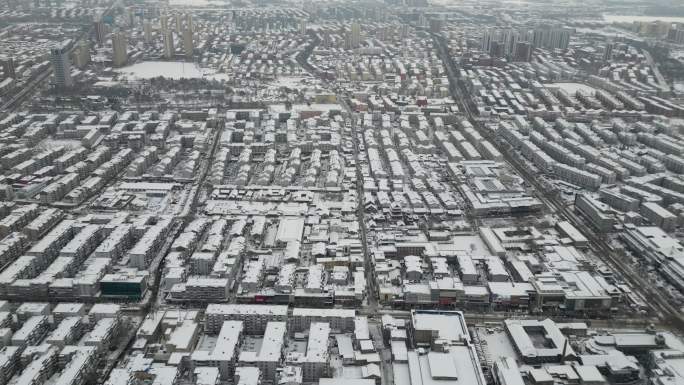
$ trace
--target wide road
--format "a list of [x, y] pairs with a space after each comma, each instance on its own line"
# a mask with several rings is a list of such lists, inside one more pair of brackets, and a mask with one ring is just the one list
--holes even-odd
[[[511, 151], [502, 150], [501, 152], [508, 163], [529, 183], [537, 190], [538, 197], [560, 217], [570, 222], [590, 241], [592, 249], [598, 257], [615, 271], [621, 274], [622, 278], [630, 285], [632, 289], [646, 299], [653, 314], [661, 318], [664, 324], [684, 333], [684, 319], [677, 308], [671, 305], [665, 297], [649, 282], [643, 279], [639, 273], [634, 271], [628, 262], [621, 260], [606, 242], [558, 198], [544, 193], [545, 189], [535, 175], [531, 174], [530, 169]], [[498, 147], [498, 140], [492, 131], [486, 128], [476, 119], [469, 106], [469, 98], [465, 96], [467, 92], [460, 85], [454, 71], [456, 67], [448, 51], [443, 37], [433, 34], [432, 36], [436, 46], [438, 54], [446, 66], [452, 96], [458, 104], [463, 114], [480, 134]]]

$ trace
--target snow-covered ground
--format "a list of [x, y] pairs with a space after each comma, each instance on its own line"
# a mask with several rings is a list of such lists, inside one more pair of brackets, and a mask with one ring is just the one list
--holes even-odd
[[219, 80], [223, 79], [228, 80], [228, 74], [218, 73], [211, 70], [201, 68], [194, 63], [188, 62], [145, 61], [117, 69], [116, 71], [132, 79], [148, 79], [161, 76], [168, 78], [175, 79], [187, 78], [188, 79], [203, 78]]

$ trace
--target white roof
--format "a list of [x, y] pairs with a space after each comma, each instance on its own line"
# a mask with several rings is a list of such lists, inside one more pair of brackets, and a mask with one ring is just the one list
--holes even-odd
[[375, 379], [353, 379], [341, 377], [336, 378], [319, 378], [319, 385], [375, 385]]
[[487, 258], [487, 266], [490, 273], [490, 274], [495, 275], [504, 275], [508, 276], [508, 273], [502, 261], [499, 257], [495, 256], [494, 256]]
[[276, 362], [280, 360], [282, 348], [284, 343], [287, 328], [286, 326], [286, 322], [279, 322], [273, 321], [267, 323], [267, 324], [261, 346], [259, 352], [250, 352], [246, 351], [241, 353], [239, 359], [240, 362]]
[[37, 302], [24, 302], [17, 308], [16, 313], [29, 313], [37, 315], [42, 314], [47, 311], [49, 311], [49, 303]]
[[98, 342], [102, 340], [109, 335], [109, 334], [116, 325], [115, 319], [111, 318], [104, 318], [99, 320], [87, 338], [88, 341]]
[[349, 309], [329, 308], [325, 309], [313, 308], [294, 308], [292, 314], [293, 316], [314, 317], [327, 317], [348, 318], [354, 318], [356, 313], [354, 309]]
[[171, 366], [154, 366], [149, 369], [148, 373], [152, 373], [155, 377], [151, 385], [165, 385], [175, 383], [176, 379], [178, 375], [178, 368]]
[[305, 222], [305, 219], [302, 217], [283, 217], [280, 221], [278, 228], [277, 233], [276, 239], [281, 242], [297, 241], [301, 240]]
[[228, 278], [215, 278], [203, 276], [193, 276], [195, 275], [187, 277], [186, 286], [202, 287], [227, 288], [229, 284]]
[[65, 339], [71, 332], [75, 328], [80, 324], [81, 320], [79, 317], [67, 317], [60, 322], [57, 327], [50, 335], [47, 340], [61, 341]]
[[459, 345], [452, 345], [447, 353], [432, 352], [422, 355], [413, 350], [408, 353], [409, 376], [411, 385], [485, 385], [485, 380], [480, 368], [478, 359], [472, 347]]
[[94, 238], [99, 231], [101, 227], [100, 225], [86, 225], [82, 230], [78, 232], [74, 238], [70, 241], [61, 249], [60, 253], [65, 254], [69, 254], [77, 252], [80, 249], [86, 244], [89, 243], [92, 238]]
[[288, 310], [288, 305], [266, 305], [244, 304], [209, 304], [207, 307], [206, 314], [221, 314], [238, 315], [261, 314], [266, 315], [287, 316]]
[[358, 340], [365, 340], [370, 339], [368, 320], [368, 318], [364, 316], [358, 316], [354, 318], [355, 330], [355, 338]]
[[[542, 321], [534, 320], [514, 320], [510, 319], [504, 321], [509, 334], [521, 355], [529, 357], [539, 357], [560, 356], [564, 348], [566, 338], [554, 322], [550, 319], [546, 319]], [[536, 348], [525, 327], [540, 327], [544, 329], [544, 334], [547, 339], [553, 342], [552, 347], [542, 348]], [[573, 355], [574, 351], [568, 343], [566, 355]]]
[[437, 379], [458, 380], [458, 373], [452, 356], [448, 353], [430, 352], [427, 356], [431, 375], [433, 379]]
[[339, 351], [339, 355], [343, 358], [349, 358], [353, 359], [354, 355], [354, 350], [351, 338], [348, 334], [336, 334], [335, 337]]
[[31, 384], [35, 382], [41, 374], [48, 363], [54, 360], [57, 353], [57, 348], [51, 346], [48, 351], [33, 361], [26, 367], [24, 369], [18, 377], [15, 377], [13, 383], [18, 385]]
[[173, 189], [178, 184], [172, 183], [164, 183], [142, 182], [124, 182], [119, 185], [119, 189], [126, 190], [141, 191], [145, 191], [152, 190], [157, 191], [164, 190], [169, 191]]
[[147, 317], [143, 321], [137, 332], [138, 335], [144, 335], [146, 336], [154, 334], [154, 333], [160, 325], [165, 312], [166, 311], [161, 311], [153, 312], [149, 313]]
[[316, 322], [310, 325], [309, 334], [309, 338], [307, 346], [306, 359], [309, 362], [321, 362], [327, 361], [328, 355], [328, 340], [330, 333], [330, 327], [328, 323]]
[[195, 322], [188, 320], [186, 320], [176, 327], [170, 337], [167, 343], [174, 346], [178, 350], [188, 350], [192, 348], [191, 343], [193, 343], [194, 339], [199, 328], [199, 325]]
[[97, 314], [112, 315], [118, 314], [121, 310], [121, 305], [117, 304], [97, 303], [99, 304], [94, 304], [89, 313], [89, 314], [93, 315]]
[[414, 311], [412, 314], [413, 325], [416, 330], [432, 330], [438, 332], [438, 338], [449, 341], [469, 341], [469, 334], [465, 324], [464, 318], [462, 312], [450, 311], [441, 312], [437, 311]]
[[390, 342], [392, 355], [395, 361], [400, 362], [406, 362], [408, 358], [408, 351], [406, 343], [404, 340], [392, 340]]
[[[55, 383], [55, 385], [70, 385], [76, 382], [76, 378], [80, 377], [85, 369], [86, 365], [90, 364], [92, 358], [95, 354], [95, 347], [87, 346], [74, 347], [76, 354], [71, 355], [71, 359], [62, 372], [59, 378]], [[63, 354], [64, 350], [60, 353]]]
[[460, 254], [457, 257], [460, 270], [462, 274], [467, 275], [477, 275], [477, 271], [470, 255]]
[[529, 283], [525, 282], [521, 283], [517, 282], [509, 282], [488, 282], [487, 285], [492, 295], [497, 296], [503, 298], [509, 298], [512, 296], [519, 296], [521, 297], [526, 295], [529, 293], [534, 291], [534, 287]]
[[16, 331], [11, 340], [23, 341], [29, 337], [40, 325], [45, 324], [48, 322], [47, 316], [33, 316], [26, 320], [20, 329]]
[[243, 321], [224, 321], [216, 342], [215, 348], [211, 351], [206, 351], [198, 350], [192, 353], [191, 357], [193, 361], [228, 361], [232, 360], [243, 329]]
[[219, 372], [218, 368], [212, 367], [197, 367], [194, 369], [195, 379], [195, 385], [214, 385], [218, 383], [219, 376]]
[[505, 383], [505, 385], [526, 385], [520, 373], [520, 369], [514, 357], [505, 357], [501, 356], [495, 363], [496, 370], [494, 371], [502, 384]]
[[238, 378], [236, 385], [258, 385], [260, 376], [260, 369], [256, 367], [237, 367], [235, 371], [235, 377]]
[[605, 383], [605, 379], [599, 371], [596, 366], [590, 365], [575, 365], [573, 367], [577, 373], [582, 383], [593, 383], [600, 384]]
[[557, 223], [558, 228], [562, 231], [575, 242], [587, 242], [587, 238], [582, 235], [580, 231], [567, 221], [562, 221]]

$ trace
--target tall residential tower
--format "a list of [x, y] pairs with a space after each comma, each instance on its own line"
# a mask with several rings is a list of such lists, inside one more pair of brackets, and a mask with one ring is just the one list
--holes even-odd
[[60, 89], [69, 88], [74, 84], [71, 75], [71, 62], [69, 57], [69, 53], [71, 45], [71, 40], [66, 40], [54, 46], [51, 50], [51, 62], [53, 67], [54, 81], [55, 86]]

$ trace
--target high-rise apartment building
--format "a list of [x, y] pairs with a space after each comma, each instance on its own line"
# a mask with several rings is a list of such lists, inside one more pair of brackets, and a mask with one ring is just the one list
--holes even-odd
[[605, 45], [603, 56], [603, 61], [610, 61], [612, 58], [614, 47], [614, 42], [613, 44], [612, 42]]
[[182, 31], [182, 16], [180, 13], [176, 13], [175, 16], [175, 29], [177, 34], [180, 35], [181, 35]]
[[98, 46], [104, 46], [105, 38], [106, 40], [107, 30], [107, 25], [101, 20], [95, 22], [93, 27], [94, 29], [95, 35], [95, 39]]
[[513, 61], [520, 62], [526, 62], [531, 60], [533, 48], [530, 42], [517, 42], [514, 53], [513, 57]]
[[[572, 33], [571, 29], [555, 27], [540, 27], [533, 30], [501, 29], [497, 28], [488, 28], [483, 33], [481, 41], [481, 50], [495, 57], [507, 57], [512, 58], [516, 61], [529, 61], [533, 48], [554, 49], [568, 49], [570, 38]], [[520, 45], [521, 42], [530, 43], [529, 47], [527, 44]]]
[[193, 31], [187, 28], [183, 31], [183, 47], [185, 54], [186, 58], [191, 59], [192, 59], [194, 50], [193, 35]]
[[548, 49], [567, 49], [568, 47], [571, 35], [571, 30], [566, 28], [554, 27], [542, 27], [538, 28], [535, 28], [532, 35], [532, 42], [534, 47]]
[[491, 55], [496, 57], [509, 56], [513, 56], [519, 41], [523, 40], [519, 31], [512, 29], [501, 29], [491, 28], [484, 31], [481, 43], [481, 49]]
[[192, 14], [188, 13], [187, 15], [186, 13], [186, 26], [190, 31], [194, 31], [194, 27]]
[[74, 59], [76, 67], [81, 68], [85, 67], [89, 63], [91, 59], [90, 52], [90, 47], [89, 42], [85, 40], [81, 40], [78, 45], [75, 51]]
[[355, 22], [351, 24], [351, 47], [354, 48], [358, 48], [360, 45], [360, 24], [356, 22]]
[[71, 40], [66, 40], [54, 46], [51, 50], [51, 62], [53, 67], [54, 83], [56, 87], [60, 89], [69, 88], [74, 84], [71, 75], [71, 62], [69, 57], [69, 53], [71, 45]]
[[168, 15], [165, 13], [160, 16], [160, 26], [163, 34], [164, 32], [168, 30]]
[[164, 57], [164, 58], [169, 59], [173, 58], [175, 55], [175, 50], [173, 36], [173, 31], [167, 29], [163, 31]]
[[127, 48], [127, 38], [124, 32], [119, 31], [112, 34], [112, 47], [113, 49], [112, 62], [115, 67], [119, 67], [125, 65], [128, 59]]
[[143, 22], [143, 29], [144, 41], [147, 45], [148, 44], [152, 41], [152, 28], [151, 23], [148, 19]]

